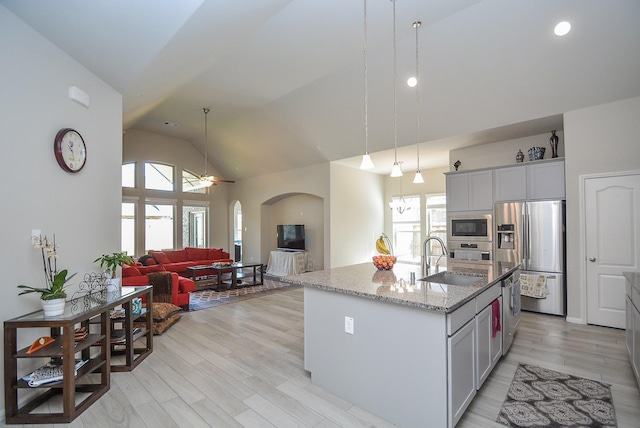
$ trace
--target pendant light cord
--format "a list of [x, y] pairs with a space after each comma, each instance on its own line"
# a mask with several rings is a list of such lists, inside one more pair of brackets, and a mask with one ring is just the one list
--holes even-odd
[[205, 138], [204, 142], [205, 146], [205, 162], [204, 173], [204, 177], [207, 177], [208, 151], [208, 137], [207, 133], [208, 127], [208, 121], [207, 121], [209, 109], [207, 108], [203, 108], [203, 111], [205, 115]]
[[421, 25], [421, 21], [417, 21], [412, 24], [415, 29], [416, 43], [415, 61], [416, 61], [416, 97], [416, 135], [417, 157], [417, 172], [420, 172], [419, 133], [420, 129], [419, 112], [419, 91], [420, 83], [418, 79], [419, 73], [418, 37], [418, 30]]
[[364, 0], [364, 120], [365, 142], [365, 155], [369, 153], [368, 150], [368, 56], [367, 33], [367, 0]]
[[393, 71], [394, 85], [394, 160], [397, 165], [397, 86], [396, 77], [397, 61], [396, 26], [396, 0], [391, 0], [393, 4], [393, 59], [394, 67]]

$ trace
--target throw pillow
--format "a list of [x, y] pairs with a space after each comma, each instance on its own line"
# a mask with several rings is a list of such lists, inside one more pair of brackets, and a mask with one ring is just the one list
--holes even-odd
[[182, 308], [173, 304], [169, 303], [154, 302], [152, 305], [152, 316], [155, 321], [163, 321], [172, 316], [182, 311]]
[[149, 251], [149, 254], [159, 263], [171, 263], [171, 262], [167, 256], [163, 251]]

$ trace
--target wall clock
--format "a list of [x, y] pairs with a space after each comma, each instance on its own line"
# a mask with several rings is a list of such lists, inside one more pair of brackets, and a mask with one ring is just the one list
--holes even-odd
[[54, 151], [57, 161], [62, 169], [68, 172], [75, 173], [79, 172], [85, 165], [87, 156], [85, 143], [80, 133], [73, 129], [69, 128], [64, 128], [59, 131], [56, 136], [54, 142]]

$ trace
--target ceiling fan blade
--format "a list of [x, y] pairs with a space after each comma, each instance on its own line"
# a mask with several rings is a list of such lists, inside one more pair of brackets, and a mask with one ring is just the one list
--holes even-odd
[[214, 183], [218, 182], [231, 183], [235, 183], [235, 181], [231, 180], [227, 180], [215, 177], [214, 178]]

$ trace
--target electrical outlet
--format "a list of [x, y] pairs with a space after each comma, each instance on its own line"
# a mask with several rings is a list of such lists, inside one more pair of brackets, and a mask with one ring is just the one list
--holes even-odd
[[354, 332], [354, 318], [346, 316], [345, 317], [345, 333], [352, 334], [353, 336]]

